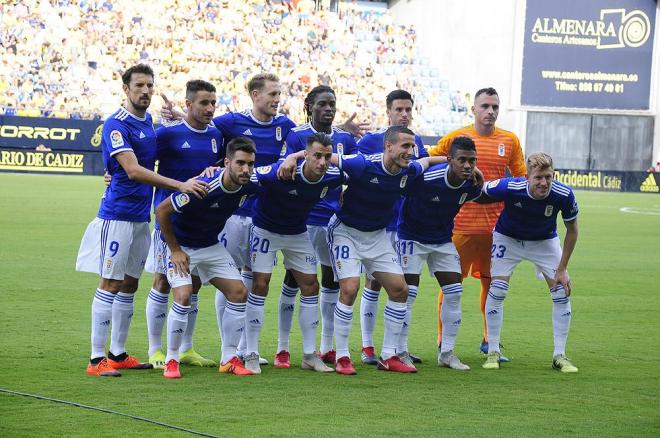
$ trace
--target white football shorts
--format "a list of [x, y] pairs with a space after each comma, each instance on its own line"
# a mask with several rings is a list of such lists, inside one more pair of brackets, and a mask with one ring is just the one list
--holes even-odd
[[106, 279], [123, 280], [126, 275], [139, 279], [144, 269], [150, 243], [149, 222], [136, 222], [101, 219], [97, 217], [88, 225], [81, 242], [76, 263], [76, 271], [95, 273]]
[[294, 270], [307, 274], [316, 274], [317, 270], [316, 266], [317, 262], [316, 255], [307, 231], [303, 233], [295, 235], [285, 235], [271, 232], [253, 225], [251, 235], [251, 264], [253, 272], [267, 273], [271, 273], [276, 262], [276, 255], [277, 251], [281, 251], [283, 255], [285, 269]]

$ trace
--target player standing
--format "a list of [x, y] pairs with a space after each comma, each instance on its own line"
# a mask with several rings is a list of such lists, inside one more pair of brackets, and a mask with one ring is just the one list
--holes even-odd
[[[215, 127], [209, 125], [214, 115], [216, 102], [216, 89], [212, 84], [201, 80], [191, 80], [186, 85], [186, 105], [187, 111], [183, 119], [160, 127], [156, 132], [158, 174], [177, 180], [183, 181], [197, 176], [207, 167], [215, 164], [224, 158], [225, 154], [222, 135]], [[156, 368], [164, 369], [166, 357], [162, 349], [162, 332], [167, 314], [167, 307], [170, 288], [167, 278], [165, 246], [161, 237], [159, 223], [156, 219], [147, 265], [147, 270], [154, 273], [153, 285], [148, 295], [146, 306], [147, 325], [149, 344], [149, 362]], [[181, 345], [180, 362], [198, 366], [216, 366], [215, 361], [205, 358], [194, 350], [192, 340], [198, 312], [198, 292], [201, 285], [197, 276], [193, 274], [193, 288], [188, 321]], [[157, 188], [154, 194], [154, 209], [171, 194], [171, 190]]]
[[[324, 362], [334, 364], [336, 357], [333, 348], [334, 324], [334, 310], [339, 294], [339, 284], [335, 281], [327, 241], [327, 228], [329, 220], [339, 208], [339, 201], [341, 193], [341, 187], [332, 188], [314, 207], [307, 218], [307, 229], [318, 261], [321, 266], [320, 308], [321, 312], [321, 336], [320, 353]], [[336, 94], [332, 88], [321, 85], [312, 89], [305, 98], [305, 109], [309, 122], [292, 129], [286, 139], [287, 155], [306, 149], [308, 138], [320, 132], [328, 134], [332, 140], [333, 153], [350, 155], [359, 152], [353, 135], [337, 127], [332, 126], [336, 112]], [[278, 345], [274, 366], [289, 368], [289, 337], [291, 329], [297, 285], [292, 287], [289, 273], [287, 272], [279, 302]]]
[[[507, 171], [516, 177], [524, 176], [526, 172], [523, 154], [519, 139], [514, 133], [495, 127], [500, 107], [499, 97], [495, 88], [484, 88], [477, 91], [472, 108], [474, 116], [474, 124], [451, 132], [439, 140], [438, 144], [429, 150], [429, 155], [449, 155], [452, 140], [458, 136], [468, 136], [475, 142], [479, 159], [479, 167], [486, 181], [504, 177]], [[473, 277], [480, 279], [481, 285], [480, 303], [484, 327], [483, 332], [483, 339], [480, 347], [482, 352], [486, 354], [488, 338], [485, 319], [485, 304], [491, 280], [490, 265], [490, 258], [492, 242], [492, 231], [502, 208], [502, 204], [485, 204], [469, 203], [462, 208], [455, 220], [453, 241], [460, 255], [462, 274], [465, 279], [471, 272]], [[441, 306], [444, 292], [440, 290], [438, 298], [438, 344], [440, 353], [442, 336]], [[508, 360], [502, 356], [502, 361]]]
[[[104, 122], [102, 133], [102, 149], [105, 168], [113, 178], [101, 201], [97, 216], [88, 226], [83, 237], [76, 264], [76, 270], [97, 273], [101, 276], [92, 305], [91, 357], [86, 374], [100, 376], [120, 376], [116, 369], [129, 368], [136, 369], [151, 368], [150, 364], [141, 363], [133, 356], [127, 354], [125, 345], [133, 313], [134, 297], [149, 248], [149, 223], [153, 186], [161, 187], [202, 196], [206, 195], [207, 183], [191, 180], [183, 182], [164, 177], [153, 172], [156, 153], [155, 133], [151, 116], [147, 111], [153, 94], [154, 80], [153, 70], [147, 65], [139, 64], [128, 69], [122, 74], [123, 90], [126, 96], [125, 104]], [[112, 325], [111, 342], [107, 359], [105, 353], [107, 337]]]
[[[361, 361], [366, 364], [377, 365], [377, 359], [375, 354], [373, 336], [378, 308], [378, 299], [381, 288], [380, 283], [369, 275], [365, 273], [365, 283], [362, 293], [362, 297], [360, 305], [360, 324], [362, 339], [362, 346]], [[410, 93], [404, 90], [398, 89], [389, 93], [386, 97], [386, 110], [389, 126], [403, 126], [408, 128], [412, 122], [414, 101]], [[367, 133], [358, 143], [359, 151], [366, 155], [382, 153], [384, 148], [384, 137], [387, 127], [376, 131]], [[395, 213], [392, 220], [386, 227], [387, 234], [394, 246], [396, 237], [398, 213], [401, 205], [401, 200], [394, 207]], [[414, 158], [420, 158], [429, 156], [419, 135], [415, 135]], [[415, 355], [409, 354], [407, 345], [403, 345], [399, 355], [405, 360], [411, 360], [415, 363], [422, 363], [421, 359]], [[417, 295], [417, 290], [409, 290], [407, 302], [407, 312], [412, 318], [412, 307]], [[402, 330], [407, 331], [408, 320]]]
[[[442, 349], [438, 356], [438, 365], [459, 370], [470, 370], [469, 366], [463, 364], [453, 352], [455, 342], [461, 321], [462, 278], [458, 253], [451, 239], [454, 218], [466, 202], [480, 198], [481, 188], [473, 183], [472, 178], [475, 171], [477, 158], [475, 143], [468, 137], [456, 137], [452, 142], [447, 164], [432, 165], [422, 177], [415, 180], [408, 189], [398, 216], [397, 245], [399, 257], [409, 290], [409, 294], [416, 294], [423, 265], [426, 261], [429, 269], [445, 292], [445, 297], [441, 309], [441, 317], [445, 328], [443, 332]], [[407, 314], [399, 343], [402, 349], [406, 347], [410, 318]]]
[[316, 133], [306, 138], [307, 145], [303, 153], [304, 160], [298, 165], [293, 180], [280, 180], [277, 175], [280, 163], [258, 168], [253, 179], [258, 181], [260, 188], [256, 198], [251, 236], [251, 260], [254, 279], [253, 291], [249, 294], [246, 319], [247, 353], [245, 357], [245, 367], [256, 373], [261, 373], [258, 361], [258, 339], [264, 320], [264, 305], [277, 251], [282, 251], [284, 258], [284, 266], [293, 276], [301, 290], [299, 321], [303, 337], [303, 354], [302, 368], [323, 372], [331, 372], [316, 353], [316, 328], [318, 324], [318, 302], [319, 286], [316, 274], [316, 257], [306, 225], [307, 218], [313, 207], [331, 191], [340, 187], [344, 180], [343, 173], [335, 167], [328, 168], [332, 152], [332, 138], [326, 134]]

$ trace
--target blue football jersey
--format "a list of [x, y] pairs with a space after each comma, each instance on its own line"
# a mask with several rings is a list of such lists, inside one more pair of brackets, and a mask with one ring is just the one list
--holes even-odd
[[258, 186], [251, 182], [233, 191], [227, 190], [222, 183], [223, 168], [216, 171], [212, 177], [202, 177], [196, 178], [209, 184], [209, 193], [202, 199], [185, 193], [175, 192], [170, 195], [170, 199], [176, 212], [172, 216], [174, 232], [180, 245], [195, 248], [204, 248], [218, 243], [218, 235], [224, 227], [227, 220], [244, 203], [248, 197], [256, 192]]
[[140, 166], [150, 170], [154, 169], [156, 154], [156, 138], [151, 116], [148, 112], [144, 118], [139, 118], [122, 107], [107, 119], [103, 125], [101, 143], [104, 165], [107, 171], [112, 177], [111, 184], [107, 187], [99, 206], [98, 217], [102, 219], [138, 222], [150, 222], [150, 208], [153, 190], [152, 186], [131, 180], [116, 159], [115, 155], [122, 152], [130, 151], [134, 153]]
[[[336, 187], [330, 191], [317, 203], [309, 214], [307, 221], [307, 225], [322, 226], [327, 226], [330, 219], [339, 209], [339, 201], [342, 191], [341, 187]], [[307, 144], [307, 138], [317, 132], [309, 122], [292, 129], [286, 139], [286, 155], [297, 152], [306, 148]], [[358, 148], [355, 139], [351, 134], [336, 127], [332, 127], [332, 140], [333, 152], [340, 155], [349, 155], [358, 153]]]
[[553, 238], [557, 236], [556, 217], [561, 210], [563, 221], [573, 221], [578, 216], [578, 206], [571, 187], [553, 180], [548, 196], [539, 200], [532, 198], [528, 191], [528, 184], [524, 177], [517, 178], [505, 178], [488, 182], [482, 190], [490, 197], [504, 202], [504, 207], [495, 227], [495, 231], [518, 240], [544, 240]]
[[478, 198], [481, 194], [481, 188], [474, 185], [471, 180], [467, 180], [455, 187], [449, 183], [447, 174], [449, 170], [447, 163], [431, 166], [422, 177], [415, 179], [408, 189], [399, 212], [397, 232], [400, 239], [407, 240], [414, 240], [421, 243], [436, 244], [443, 244], [451, 241], [454, 222], [454, 218], [464, 203]]
[[324, 176], [317, 182], [308, 181], [303, 174], [304, 160], [297, 167], [294, 180], [280, 180], [277, 176], [277, 170], [281, 163], [257, 168], [252, 178], [252, 182], [258, 182], [259, 188], [256, 198], [253, 220], [254, 225], [274, 233], [289, 235], [300, 234], [307, 230], [306, 225], [308, 215], [314, 206], [334, 189], [340, 187], [345, 179], [343, 173], [336, 167], [329, 167]]
[[[365, 155], [369, 155], [381, 153], [384, 151], [384, 138], [387, 127], [376, 131], [368, 132], [358, 143], [359, 152]], [[415, 134], [415, 141], [416, 147], [414, 150], [415, 159], [426, 157], [430, 156], [429, 155], [422, 141], [421, 136]], [[394, 207], [394, 213], [392, 221], [386, 227], [387, 231], [397, 231], [397, 223], [398, 213], [400, 210], [402, 199], [400, 199]]]
[[[255, 167], [269, 165], [277, 161], [285, 155], [286, 149], [284, 142], [290, 130], [297, 125], [283, 114], [278, 114], [269, 122], [262, 122], [256, 119], [250, 110], [241, 112], [224, 114], [213, 119], [213, 124], [222, 132], [225, 146], [231, 139], [242, 136], [251, 138], [256, 143], [256, 158]], [[249, 199], [235, 214], [243, 216], [252, 216], [253, 200]]]
[[399, 200], [407, 186], [424, 171], [422, 165], [412, 160], [408, 168], [402, 169], [396, 174], [389, 173], [385, 168], [383, 162], [383, 154], [367, 155], [358, 154], [353, 156], [339, 156], [339, 166], [349, 177], [346, 190], [343, 194], [343, 202], [336, 216], [347, 225], [362, 231], [373, 231], [385, 228], [397, 212], [394, 207]]
[[[208, 126], [203, 130], [194, 129], [184, 121], [180, 120], [172, 124], [161, 126], [156, 132], [156, 136], [158, 167], [158, 173], [163, 176], [180, 181], [184, 181], [197, 176], [206, 168], [215, 164], [225, 157], [225, 153], [222, 135], [214, 126]], [[172, 193], [170, 189], [156, 188], [153, 202], [154, 208]]]

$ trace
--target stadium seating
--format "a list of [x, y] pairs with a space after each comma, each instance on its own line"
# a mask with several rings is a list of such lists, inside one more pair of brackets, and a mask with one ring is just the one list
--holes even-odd
[[[154, 67], [158, 91], [165, 92], [179, 104], [184, 103], [183, 86], [191, 77], [209, 80], [218, 88], [219, 111], [240, 110], [250, 106], [244, 83], [251, 73], [269, 70], [279, 75], [284, 86], [281, 109], [296, 121], [303, 122], [302, 102], [309, 89], [320, 82], [319, 76], [325, 74], [338, 94], [339, 121], [356, 111], [375, 126], [385, 126], [384, 100], [386, 93], [398, 87], [408, 90], [415, 96], [425, 96], [416, 103], [417, 116], [414, 127], [420, 134], [441, 135], [456, 123], [436, 124], [437, 117], [452, 111], [452, 101], [441, 96], [449, 91], [449, 84], [427, 59], [420, 56], [414, 28], [394, 24], [389, 12], [379, 10], [368, 10], [348, 2], [341, 2], [339, 12], [313, 11], [313, 2], [298, 2], [299, 10], [294, 10], [289, 2], [250, 0], [198, 2], [193, 0], [167, 0], [157, 3], [158, 14], [143, 10], [141, 2], [89, 0], [45, 2], [36, 0], [0, 3], [0, 114], [45, 117], [99, 119], [113, 112], [123, 97], [117, 82], [122, 71], [134, 63], [145, 62]], [[465, 108], [453, 105], [457, 119], [464, 119]], [[161, 103], [156, 95], [151, 111], [157, 116]]]

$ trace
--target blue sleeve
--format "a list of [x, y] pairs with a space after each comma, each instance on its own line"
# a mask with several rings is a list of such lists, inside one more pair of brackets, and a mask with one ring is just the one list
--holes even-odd
[[279, 167], [279, 163], [275, 163], [274, 165], [261, 166], [256, 168], [254, 175], [260, 186], [268, 186], [278, 181], [277, 174], [277, 170]]
[[565, 200], [561, 208], [562, 217], [564, 221], [568, 222], [573, 220], [577, 218], [579, 211], [578, 205], [573, 192], [571, 189], [569, 196]]
[[[170, 196], [170, 200], [176, 212], [181, 213], [192, 209], [193, 210], [206, 203], [207, 197], [200, 199], [194, 195], [177, 191]], [[221, 177], [221, 172], [216, 171], [213, 177], [206, 177], [202, 176], [195, 178], [198, 180], [209, 183], [215, 179]]]
[[286, 156], [304, 149], [306, 145], [303, 145], [300, 137], [297, 133], [292, 130], [289, 133], [286, 138], [285, 143], [286, 148], [285, 155]]
[[344, 146], [344, 151], [343, 153], [347, 155], [357, 154], [359, 151], [358, 145], [354, 138], [350, 133], [347, 137], [347, 138], [346, 142]]
[[416, 178], [424, 174], [424, 167], [419, 163], [415, 160], [411, 161], [407, 169], [407, 175], [412, 176], [410, 177]]
[[507, 197], [508, 191], [508, 183], [511, 178], [504, 178], [496, 180], [490, 181], [484, 184], [483, 188], [483, 192], [490, 197], [497, 200], [503, 200]]
[[421, 136], [417, 135], [415, 137], [415, 141], [418, 151], [417, 158], [420, 158], [429, 157], [429, 155], [425, 147], [421, 138]]
[[127, 151], [133, 151], [128, 129], [127, 125], [118, 120], [113, 118], [106, 121], [103, 127], [102, 135], [104, 142], [109, 148], [108, 152], [110, 156], [112, 156], [120, 152]]
[[361, 154], [355, 155], [339, 155], [339, 160], [338, 167], [343, 171], [350, 177], [359, 178], [365, 170], [367, 163], [365, 156]]

